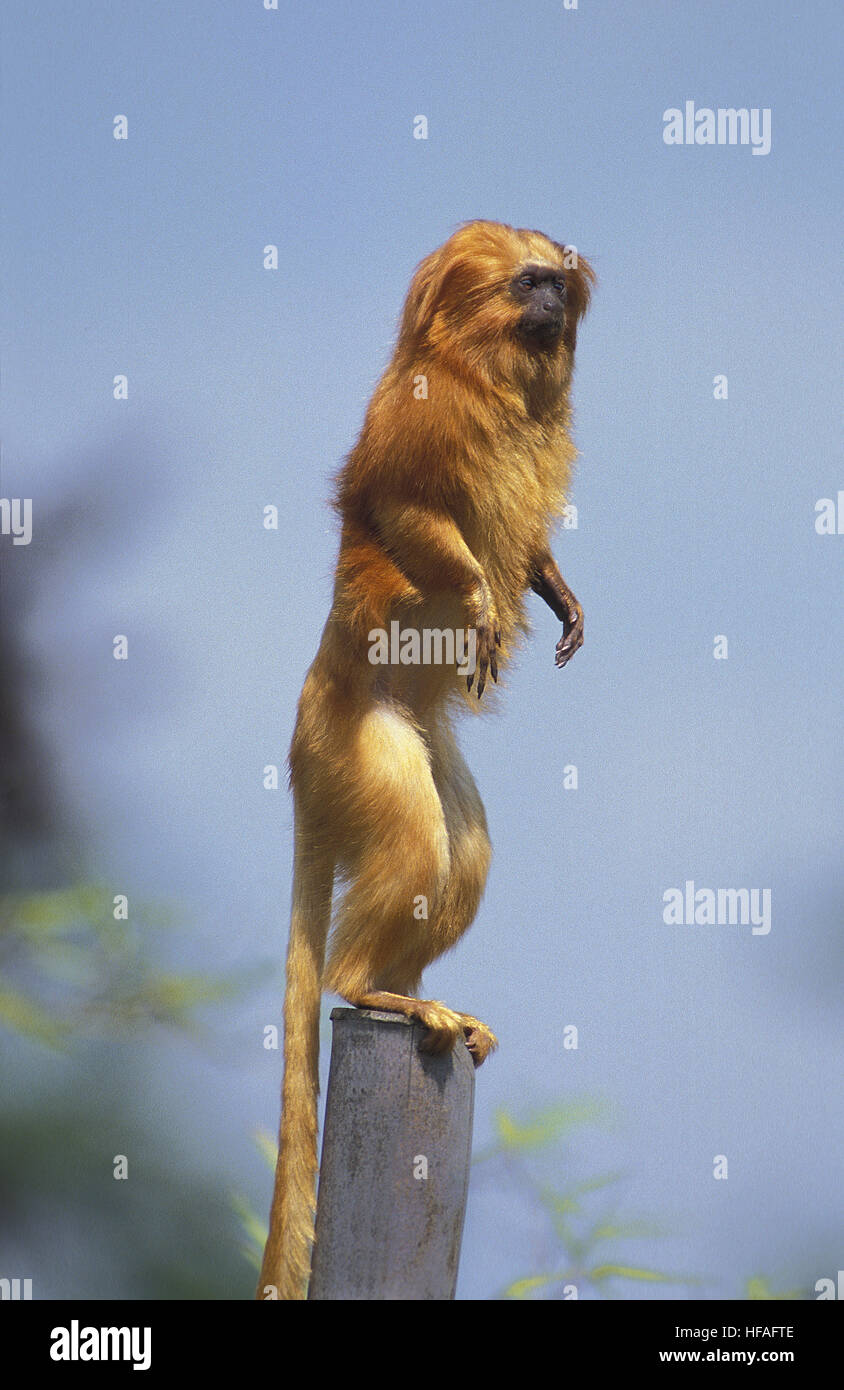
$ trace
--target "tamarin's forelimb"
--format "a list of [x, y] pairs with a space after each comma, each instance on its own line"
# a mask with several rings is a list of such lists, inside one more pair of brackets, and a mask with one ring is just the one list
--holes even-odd
[[407, 502], [380, 501], [372, 510], [375, 526], [389, 554], [421, 592], [449, 591], [460, 595], [466, 605], [469, 620], [476, 631], [476, 668], [467, 678], [467, 687], [470, 692], [477, 676], [477, 697], [482, 697], [488, 673], [497, 683], [498, 670], [496, 649], [501, 646], [501, 631], [489, 582], [483, 568], [467, 544], [454, 519], [440, 509]]
[[578, 601], [564, 580], [552, 556], [547, 553], [537, 561], [530, 580], [531, 588], [544, 600], [564, 626], [564, 632], [556, 647], [555, 665], [561, 669], [583, 644], [583, 611]]

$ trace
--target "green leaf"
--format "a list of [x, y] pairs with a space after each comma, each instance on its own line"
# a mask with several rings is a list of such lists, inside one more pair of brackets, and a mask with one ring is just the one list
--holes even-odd
[[663, 1283], [677, 1283], [683, 1281], [673, 1276], [650, 1270], [640, 1268], [609, 1264], [594, 1268], [589, 1272], [589, 1276], [595, 1283], [610, 1278], [620, 1278], [644, 1282]]
[[805, 1294], [800, 1290], [793, 1290], [786, 1292], [777, 1292], [773, 1291], [768, 1280], [762, 1277], [752, 1277], [747, 1280], [745, 1290], [747, 1299], [754, 1301], [761, 1300], [773, 1300], [782, 1301], [803, 1299]]
[[60, 1048], [65, 1040], [65, 1031], [62, 1025], [56, 1022], [55, 1017], [42, 1009], [24, 994], [0, 984], [0, 1024], [4, 1024], [8, 1029], [22, 1035], [27, 1036], [49, 1047]]
[[561, 1193], [545, 1186], [542, 1190], [541, 1197], [544, 1205], [551, 1211], [561, 1214], [568, 1214], [582, 1210], [578, 1198], [616, 1183], [626, 1175], [619, 1172], [602, 1175], [567, 1186]]
[[553, 1275], [543, 1275], [527, 1277], [516, 1281], [508, 1286], [504, 1291], [504, 1298], [519, 1300], [527, 1300], [536, 1289], [548, 1286], [559, 1282], [563, 1276], [557, 1274]]
[[655, 1223], [642, 1220], [617, 1223], [603, 1223], [593, 1228], [590, 1237], [591, 1241], [611, 1239], [656, 1238], [663, 1238], [670, 1233]]
[[59, 890], [19, 896], [7, 895], [2, 902], [4, 915], [8, 915], [14, 926], [22, 935], [35, 936], [50, 932], [66, 934], [104, 916], [113, 899], [105, 889], [93, 884], [83, 884]]
[[241, 1221], [246, 1239], [241, 1247], [243, 1255], [256, 1269], [260, 1269], [262, 1253], [268, 1236], [268, 1229], [249, 1205], [238, 1193], [232, 1192], [231, 1199], [233, 1209]]
[[252, 1135], [257, 1148], [271, 1170], [275, 1170], [278, 1153], [278, 1146], [276, 1141], [267, 1131], [258, 1130]]
[[575, 1128], [598, 1120], [605, 1112], [605, 1107], [597, 1101], [587, 1100], [538, 1112], [527, 1124], [518, 1124], [505, 1110], [497, 1110], [495, 1120], [500, 1148], [506, 1151], [525, 1151], [539, 1148]]

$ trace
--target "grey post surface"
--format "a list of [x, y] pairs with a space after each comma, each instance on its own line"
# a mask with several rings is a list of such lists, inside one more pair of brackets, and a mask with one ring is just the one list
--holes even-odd
[[315, 1245], [309, 1294], [311, 1300], [446, 1300], [454, 1297], [468, 1184], [474, 1090], [474, 1065], [462, 1041], [451, 1053], [434, 1058], [418, 1051], [425, 1029], [397, 1014], [338, 1007], [332, 1011], [333, 1036], [319, 1185]]

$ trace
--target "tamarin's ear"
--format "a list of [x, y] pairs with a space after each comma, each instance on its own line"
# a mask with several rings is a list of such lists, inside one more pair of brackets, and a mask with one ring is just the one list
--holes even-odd
[[[554, 243], [565, 259], [566, 265], [564, 271], [567, 289], [566, 325], [564, 339], [570, 352], [574, 351], [576, 343], [577, 325], [588, 309], [591, 298], [592, 290], [596, 283], [596, 275], [591, 265], [584, 257], [564, 246]], [[575, 263], [571, 265], [567, 264], [572, 258]]]

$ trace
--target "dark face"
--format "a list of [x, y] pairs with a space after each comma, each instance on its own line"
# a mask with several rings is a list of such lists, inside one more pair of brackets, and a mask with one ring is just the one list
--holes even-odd
[[520, 335], [529, 343], [538, 347], [554, 347], [558, 341], [565, 325], [566, 285], [563, 273], [560, 269], [552, 266], [529, 263], [520, 267], [510, 284], [510, 293], [522, 307], [518, 328]]

